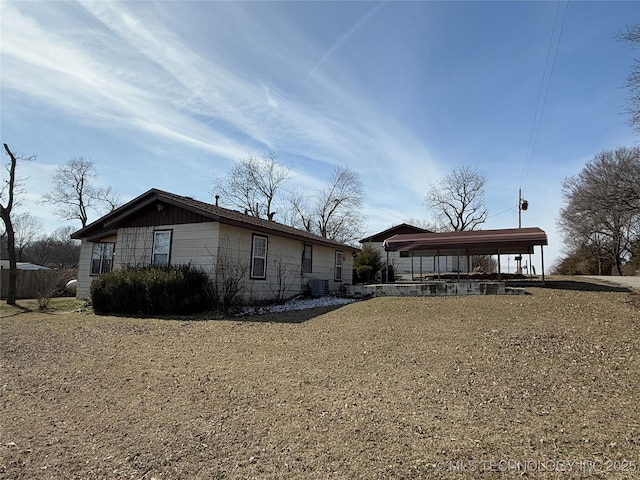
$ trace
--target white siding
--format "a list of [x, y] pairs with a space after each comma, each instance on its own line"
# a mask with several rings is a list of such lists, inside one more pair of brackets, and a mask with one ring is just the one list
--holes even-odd
[[[313, 245], [313, 272], [305, 275], [306, 279], [305, 284], [308, 284], [308, 279], [315, 278], [325, 280], [329, 280], [330, 291], [336, 292], [341, 284], [348, 285], [352, 283], [353, 260], [353, 253], [338, 248]], [[343, 254], [342, 277], [342, 281], [335, 281], [335, 253], [340, 250]]]
[[93, 244], [82, 239], [80, 252], [77, 285], [76, 298], [84, 300], [88, 300], [90, 296], [90, 291], [91, 277], [90, 273], [92, 249]]
[[220, 230], [220, 224], [216, 222], [205, 222], [162, 228], [163, 229], [169, 228], [173, 230], [171, 245], [171, 254], [170, 261], [171, 265], [183, 265], [190, 264], [194, 266], [198, 266], [208, 273], [213, 272], [217, 256]]
[[[76, 298], [83, 300], [88, 300], [90, 297], [90, 287], [93, 280], [96, 276], [91, 274], [91, 266], [93, 243], [82, 240], [79, 260], [78, 279], [76, 293]], [[116, 250], [117, 248], [116, 236], [101, 240], [101, 243], [116, 242]]]
[[[364, 246], [372, 246], [380, 252], [383, 263], [388, 263], [393, 266], [395, 275], [401, 279], [408, 281], [412, 280], [412, 275], [419, 276], [421, 271], [423, 275], [428, 274], [443, 273], [453, 273], [458, 271], [458, 261], [456, 257], [448, 256], [439, 257], [439, 269], [434, 256], [428, 256], [422, 257], [422, 261], [418, 255], [406, 257], [401, 257], [399, 252], [385, 252], [382, 242], [365, 242]], [[462, 255], [459, 258], [460, 272], [467, 272], [467, 261], [466, 256]]]
[[118, 229], [118, 234], [115, 251], [114, 268], [120, 268], [124, 266], [144, 266], [150, 263], [153, 240], [153, 227], [133, 227], [133, 228]]
[[[221, 225], [220, 246], [221, 258], [231, 258], [245, 266], [246, 271], [244, 283], [245, 294], [243, 301], [248, 303], [266, 301], [272, 301], [278, 298], [287, 299], [304, 292], [310, 278], [329, 279], [330, 291], [336, 293], [340, 284], [351, 284], [352, 278], [353, 260], [351, 252], [344, 251], [343, 270], [343, 282], [334, 282], [335, 268], [335, 248], [313, 245], [313, 261], [311, 273], [302, 274], [302, 255], [305, 242], [281, 237], [276, 235], [253, 232], [249, 230]], [[251, 252], [253, 233], [268, 238], [266, 275], [266, 279], [251, 279], [250, 274]]]
[[[248, 303], [291, 298], [303, 292], [310, 278], [329, 279], [330, 291], [337, 292], [340, 284], [352, 284], [353, 253], [344, 250], [342, 282], [335, 281], [335, 252], [340, 249], [314, 245], [312, 273], [302, 274], [302, 255], [305, 242], [221, 224], [217, 222], [174, 225], [164, 225], [160, 227], [140, 227], [120, 229], [117, 236], [115, 251], [114, 268], [120, 268], [126, 265], [145, 266], [151, 263], [154, 230], [172, 230], [170, 261], [171, 265], [189, 264], [200, 267], [214, 278], [221, 279], [223, 267], [237, 275], [243, 275], [243, 302]], [[250, 274], [252, 240], [254, 234], [268, 238], [266, 279], [251, 279]], [[90, 275], [92, 243], [82, 241], [77, 298], [89, 299], [90, 282], [96, 277]], [[116, 241], [115, 237], [107, 241]]]
[[[302, 290], [303, 281], [302, 272], [302, 251], [304, 243], [299, 241], [284, 238], [269, 234], [260, 233], [236, 227], [221, 226], [220, 259], [230, 259], [245, 270], [243, 286], [245, 294], [242, 300], [246, 303], [272, 301], [276, 299], [287, 299], [299, 294]], [[252, 243], [254, 234], [267, 238], [266, 278], [251, 278], [251, 267]]]

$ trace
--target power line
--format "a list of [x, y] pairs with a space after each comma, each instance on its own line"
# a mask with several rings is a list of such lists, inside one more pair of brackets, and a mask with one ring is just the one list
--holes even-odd
[[487, 219], [490, 218], [506, 213], [512, 211], [510, 212], [516, 211], [513, 209], [517, 208], [512, 206], [505, 210], [501, 212], [491, 215], [490, 215], [486, 217]]
[[555, 15], [544, 68], [530, 135], [525, 160], [523, 164], [523, 168], [520, 186], [521, 187], [525, 184], [531, 165], [536, 146], [548, 95], [560, 45], [566, 19], [569, 1], [566, 1], [559, 32], [556, 42], [548, 78], [547, 77], [550, 56], [553, 48], [557, 24], [560, 10], [561, 2], [558, 2]]

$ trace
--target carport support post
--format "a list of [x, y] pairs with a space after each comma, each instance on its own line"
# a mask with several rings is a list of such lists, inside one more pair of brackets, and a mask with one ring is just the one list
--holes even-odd
[[411, 280], [414, 281], [414, 268], [413, 255], [413, 251], [410, 252], [411, 266]]
[[439, 258], [440, 254], [439, 255], [439, 250], [436, 251], [437, 269], [437, 279], [440, 280], [440, 270], [439, 266], [440, 266], [439, 262]]
[[387, 250], [386, 255], [386, 265], [385, 270], [386, 268], [385, 281], [381, 282], [383, 283], [387, 283], [389, 280], [389, 253]]
[[422, 253], [420, 256], [420, 283], [422, 283], [423, 279], [423, 274]]
[[545, 276], [544, 261], [544, 249], [542, 245], [541, 246], [541, 258], [542, 276], [542, 281], [544, 284], [545, 280]]
[[471, 271], [470, 257], [468, 249], [466, 251], [466, 262], [467, 280], [471, 279], [470, 278], [470, 269]]
[[500, 282], [501, 278], [501, 269], [500, 252], [500, 248], [497, 249], [498, 267], [498, 279]]

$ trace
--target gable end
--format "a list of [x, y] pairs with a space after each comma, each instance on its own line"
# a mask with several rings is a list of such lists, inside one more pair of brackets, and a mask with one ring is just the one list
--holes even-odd
[[116, 219], [106, 225], [112, 228], [141, 227], [155, 226], [199, 223], [211, 221], [211, 219], [191, 210], [165, 202], [159, 201], [154, 201], [134, 214], [126, 216], [120, 220]]

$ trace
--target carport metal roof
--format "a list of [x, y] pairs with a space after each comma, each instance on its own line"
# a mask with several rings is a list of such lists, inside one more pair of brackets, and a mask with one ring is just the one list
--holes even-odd
[[534, 246], [541, 246], [548, 245], [546, 233], [538, 227], [531, 227], [527, 228], [501, 229], [454, 232], [430, 233], [399, 234], [384, 240], [385, 251], [406, 251], [413, 252], [412, 255], [425, 256], [486, 255], [515, 254], [532, 254]]

